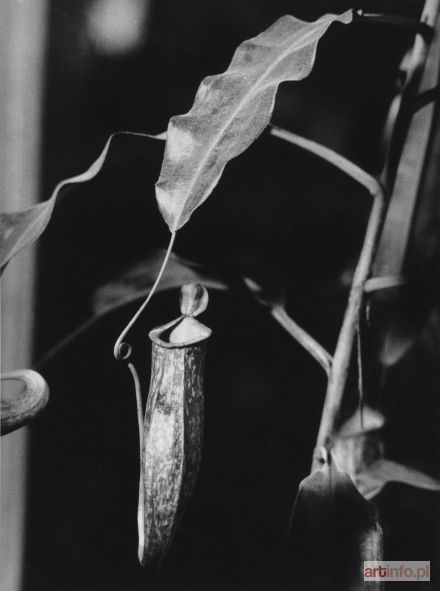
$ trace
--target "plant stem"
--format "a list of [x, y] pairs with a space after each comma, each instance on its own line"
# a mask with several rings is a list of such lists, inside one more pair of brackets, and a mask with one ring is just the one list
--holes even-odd
[[[348, 373], [356, 331], [359, 312], [361, 308], [364, 289], [364, 285], [370, 272], [374, 255], [380, 235], [380, 231], [382, 227], [386, 204], [383, 192], [381, 188], [374, 196], [374, 200], [361, 253], [356, 269], [342, 326], [339, 336], [333, 361], [333, 365], [328, 384], [316, 445], [316, 449], [325, 448], [330, 449], [331, 441], [340, 407]], [[319, 453], [314, 455], [314, 461], [312, 467], [312, 471], [320, 468]]]
[[[359, 313], [361, 309], [365, 284], [371, 271], [373, 260], [381, 234], [385, 215], [386, 205], [385, 195], [380, 182], [350, 161], [326, 147], [288, 131], [272, 127], [269, 133], [303, 148], [325, 160], [346, 173], [366, 188], [374, 198], [362, 249], [357, 265], [341, 330], [339, 335], [328, 384], [313, 460], [312, 471], [320, 469], [330, 449], [348, 374], [356, 332]], [[419, 33], [415, 39], [410, 68], [408, 72], [406, 88], [399, 99], [396, 117], [391, 111], [390, 132], [388, 139], [388, 156], [381, 178], [389, 187], [392, 179], [392, 159], [390, 153], [395, 139], [405, 126], [405, 115], [408, 104], [408, 98], [415, 95], [426, 58], [428, 44]], [[433, 27], [438, 12], [440, 0], [427, 0], [422, 13], [421, 22]]]
[[283, 306], [278, 305], [273, 307], [271, 310], [271, 314], [288, 333], [319, 363], [329, 377], [331, 372], [332, 362], [332, 357], [315, 339], [296, 323], [287, 313]]
[[366, 188], [370, 194], [375, 195], [380, 191], [380, 184], [377, 179], [365, 171], [360, 167], [348, 159], [329, 148], [312, 140], [305, 138], [292, 132], [275, 126], [271, 126], [269, 132], [272, 136], [285, 140], [314, 154], [342, 171]]
[[257, 301], [264, 306], [269, 308], [272, 316], [301, 346], [314, 357], [323, 368], [328, 376], [331, 370], [332, 358], [325, 348], [300, 326], [289, 316], [284, 306], [285, 294], [282, 292], [274, 294], [258, 285], [257, 283], [248, 277], [244, 277], [244, 282]]
[[367, 189], [374, 199], [372, 210], [369, 219], [363, 246], [354, 277], [344, 318], [331, 368], [323, 410], [316, 445], [312, 470], [320, 468], [321, 448], [329, 449], [331, 445], [331, 440], [340, 407], [348, 373], [357, 326], [358, 318], [362, 303], [365, 282], [367, 281], [379, 239], [384, 217], [386, 203], [383, 189], [379, 181], [355, 164], [332, 150], [320, 144], [283, 129], [272, 127], [270, 133], [275, 136], [290, 142], [318, 156], [344, 172]]

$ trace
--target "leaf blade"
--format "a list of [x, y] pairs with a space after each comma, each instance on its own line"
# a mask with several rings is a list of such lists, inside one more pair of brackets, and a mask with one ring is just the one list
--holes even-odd
[[301, 589], [328, 589], [352, 591], [354, 589], [368, 589], [362, 579], [362, 569], [364, 560], [382, 560], [382, 530], [375, 507], [360, 494], [349, 475], [339, 467], [330, 454], [324, 464], [301, 482], [291, 517], [288, 540], [294, 572]]
[[162, 141], [164, 137], [132, 132], [116, 132], [109, 137], [99, 156], [85, 172], [66, 179], [58, 183], [49, 199], [25, 210], [7, 213], [0, 213], [0, 263], [2, 272], [10, 260], [24, 248], [36, 241], [45, 230], [51, 218], [54, 207], [58, 198], [62, 193], [62, 189], [69, 185], [83, 183], [94, 179], [102, 169], [106, 161], [115, 138], [122, 136], [137, 136]]
[[370, 465], [358, 475], [358, 480], [357, 484], [358, 488], [365, 498], [369, 500], [373, 498], [389, 483], [398, 483], [433, 492], [440, 492], [440, 480], [433, 477], [412, 467], [401, 464], [385, 458], [380, 458]]
[[326, 15], [309, 24], [286, 14], [260, 35], [241, 44], [237, 49], [227, 71], [222, 74], [205, 78], [198, 89], [193, 107], [188, 113], [171, 118], [168, 128], [164, 160], [160, 176], [156, 186], [156, 196], [160, 210], [171, 232], [175, 232], [187, 222], [194, 210], [206, 200], [216, 185], [228, 161], [242, 153], [262, 132], [269, 123], [278, 86], [283, 81], [301, 80], [312, 71], [318, 41], [334, 21], [349, 23], [353, 12], [348, 11], [340, 15]]

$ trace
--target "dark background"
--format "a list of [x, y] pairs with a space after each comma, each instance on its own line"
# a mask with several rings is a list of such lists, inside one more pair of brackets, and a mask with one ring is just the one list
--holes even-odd
[[[159, 572], [152, 578], [137, 564], [137, 526], [138, 448], [135, 403], [129, 373], [112, 356], [113, 343], [138, 303], [108, 315], [40, 369], [51, 387], [51, 400], [42, 418], [32, 427], [25, 591], [165, 589], [303, 589], [285, 540], [287, 523], [300, 480], [307, 476], [325, 390], [324, 373], [248, 294], [240, 279], [244, 275], [285, 289], [290, 313], [328, 348], [333, 349], [347, 296], [346, 280], [360, 249], [371, 198], [332, 167], [264, 133], [246, 153], [228, 164], [219, 186], [177, 237], [175, 253], [203, 264], [231, 284], [229, 292], [211, 292], [210, 308], [201, 320], [213, 329], [207, 358], [205, 437], [202, 466], [195, 492], [171, 550]], [[108, 52], [96, 43], [87, 24], [94, 1], [52, 0], [47, 67], [42, 200], [48, 197], [57, 181], [85, 170], [98, 155], [111, 132], [125, 130], [158, 133], [165, 130], [170, 116], [188, 111], [202, 77], [225, 70], [238, 43], [257, 34], [286, 13], [311, 21], [325, 12], [341, 12], [353, 5], [349, 2], [225, 0], [151, 0], [140, 43], [130, 51]], [[36, 360], [90, 316], [93, 292], [152, 250], [166, 246], [169, 234], [154, 201], [154, 184], [159, 175], [163, 145], [134, 138], [118, 139], [107, 165], [96, 180], [69, 191], [57, 205], [50, 226], [40, 242], [36, 347]], [[280, 86], [273, 122], [330, 146], [375, 174], [380, 168], [380, 134], [395, 85], [396, 68], [411, 39], [406, 32], [385, 26], [360, 25], [334, 26], [319, 44], [315, 68], [307, 80]], [[389, 456], [438, 474], [439, 374], [435, 362], [419, 346], [386, 376], [380, 402], [388, 417], [386, 441]], [[391, 484], [377, 499], [385, 534], [386, 560], [431, 560], [433, 583], [422, 588], [438, 589], [439, 503], [436, 494]], [[150, 348], [147, 331], [178, 316], [178, 292], [172, 291], [155, 296], [134, 335], [136, 359], [144, 384], [148, 385]], [[362, 7], [417, 16], [421, 3], [400, 1], [362, 3]], [[356, 390], [348, 389], [346, 413], [356, 406]], [[376, 402], [377, 390], [367, 393]]]

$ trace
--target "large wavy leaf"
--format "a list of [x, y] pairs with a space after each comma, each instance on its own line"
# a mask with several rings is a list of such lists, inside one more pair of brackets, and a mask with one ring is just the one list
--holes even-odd
[[103, 167], [107, 159], [115, 139], [121, 136], [136, 136], [156, 140], [163, 140], [163, 136], [154, 137], [146, 134], [127, 132], [117, 132], [110, 136], [97, 160], [83, 173], [59, 182], [49, 199], [32, 207], [20, 211], [8, 213], [0, 213], [0, 257], [1, 271], [3, 271], [10, 259], [28, 245], [34, 242], [44, 231], [50, 220], [57, 198], [62, 195], [63, 189], [73, 184], [83, 183], [96, 177]]
[[227, 71], [218, 75], [206, 77], [200, 85], [192, 109], [186, 114], [174, 117], [169, 122], [165, 154], [160, 177], [156, 186], [156, 195], [161, 212], [171, 231], [175, 232], [187, 222], [193, 212], [210, 194], [216, 185], [227, 162], [241, 153], [258, 137], [270, 121], [277, 89], [282, 81], [301, 80], [312, 71], [317, 44], [332, 22], [350, 23], [353, 12], [348, 11], [340, 15], [326, 15], [311, 23], [302, 21], [288, 15], [282, 17], [260, 35], [241, 44], [236, 51]]

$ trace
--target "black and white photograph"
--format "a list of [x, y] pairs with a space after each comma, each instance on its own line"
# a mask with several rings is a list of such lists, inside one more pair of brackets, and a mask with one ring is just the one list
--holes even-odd
[[0, 591], [440, 591], [440, 0], [0, 0], [0, 240], [1, 284]]

